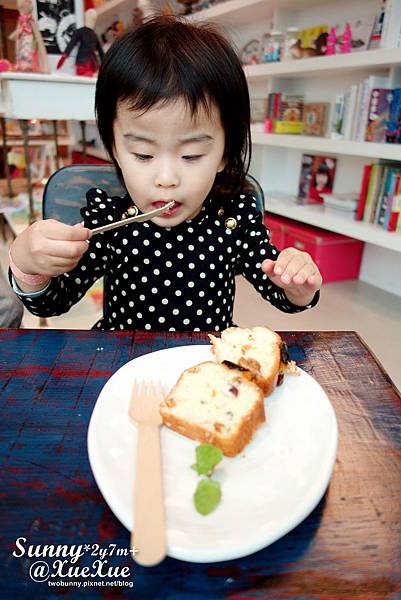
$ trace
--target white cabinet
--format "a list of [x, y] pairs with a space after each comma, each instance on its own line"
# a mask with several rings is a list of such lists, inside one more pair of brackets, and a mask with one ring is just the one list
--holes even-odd
[[[252, 155], [251, 172], [260, 182], [265, 192], [268, 211], [351, 236], [366, 242], [361, 274], [361, 279], [401, 296], [401, 234], [384, 232], [379, 226], [346, 220], [325, 212], [324, 207], [294, 205], [285, 197], [297, 195], [302, 153], [309, 153], [338, 157], [334, 191], [341, 192], [359, 191], [364, 164], [382, 159], [401, 161], [401, 144], [382, 144], [295, 135], [265, 134], [256, 128], [252, 133]], [[385, 75], [389, 77], [390, 87], [401, 87], [401, 48], [393, 49], [384, 48], [341, 55], [284, 61], [275, 63], [246, 66], [245, 71], [252, 97], [265, 97], [272, 91], [303, 94], [306, 102], [334, 102], [336, 94], [348, 92], [352, 84], [360, 83], [369, 75]], [[304, 28], [326, 23], [332, 24], [375, 14], [380, 10], [380, 0], [356, 0], [351, 3], [347, 0], [228, 0], [191, 16], [195, 21], [204, 20], [216, 22], [239, 49], [252, 38], [259, 39], [273, 27], [283, 31], [290, 26]]]

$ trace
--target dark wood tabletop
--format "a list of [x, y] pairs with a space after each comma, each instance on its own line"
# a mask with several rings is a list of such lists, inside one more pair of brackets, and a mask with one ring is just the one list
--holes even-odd
[[[263, 550], [241, 559], [205, 564], [182, 562], [168, 557], [157, 567], [145, 568], [134, 563], [129, 555], [110, 555], [110, 548], [129, 549], [129, 533], [114, 516], [97, 488], [88, 462], [87, 445], [87, 427], [96, 400], [105, 383], [115, 371], [128, 361], [146, 353], [179, 345], [208, 343], [207, 334], [41, 330], [0, 330], [1, 556], [0, 599], [20, 599], [92, 598], [219, 599], [320, 599], [393, 600], [401, 598], [401, 398], [393, 383], [361, 338], [354, 332], [288, 332], [282, 334], [289, 347], [291, 357], [321, 384], [334, 407], [339, 427], [339, 444], [333, 476], [324, 497], [308, 517], [287, 535]], [[94, 562], [94, 553], [109, 549], [107, 566], [118, 570], [88, 580], [67, 569], [82, 569]], [[63, 563], [52, 587], [46, 579], [45, 563], [52, 565], [56, 559]], [[80, 544], [89, 546], [81, 558], [74, 552]], [[124, 567], [129, 570], [129, 577], [118, 576]]]

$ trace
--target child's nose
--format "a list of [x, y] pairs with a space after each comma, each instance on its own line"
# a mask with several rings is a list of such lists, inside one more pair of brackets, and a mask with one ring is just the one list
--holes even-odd
[[175, 167], [174, 161], [166, 160], [159, 164], [159, 168], [158, 168], [155, 182], [157, 187], [177, 187], [179, 183], [179, 176]]

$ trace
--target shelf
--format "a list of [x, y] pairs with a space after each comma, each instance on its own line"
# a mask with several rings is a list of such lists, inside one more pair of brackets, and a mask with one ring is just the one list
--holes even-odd
[[[107, 162], [111, 162], [111, 160], [109, 156], [106, 152], [106, 151], [100, 148], [95, 148], [89, 145], [87, 145], [86, 150], [86, 155], [94, 157], [103, 160]], [[83, 148], [82, 144], [76, 144], [76, 146], [72, 149], [78, 152], [83, 153]]]
[[[38, 136], [39, 137], [29, 136], [28, 141], [29, 147], [38, 146], [55, 145], [55, 139], [52, 135], [45, 138]], [[75, 139], [71, 136], [58, 136], [58, 146], [71, 146], [75, 143]], [[9, 135], [7, 137], [7, 147], [14, 147], [23, 146], [24, 142], [21, 137], [15, 138]]]
[[212, 7], [196, 12], [189, 16], [189, 19], [195, 21], [210, 21], [219, 22], [225, 26], [233, 26], [244, 25], [255, 21], [266, 20], [273, 15], [273, 2], [266, 0], [227, 0]]
[[298, 149], [316, 153], [326, 154], [345, 155], [390, 160], [401, 161], [401, 144], [391, 144], [367, 142], [360, 142], [349, 140], [324, 138], [300, 135], [268, 134], [257, 132], [252, 132], [252, 145], [259, 145]]
[[395, 65], [401, 65], [401, 48], [394, 49], [381, 49], [364, 51], [341, 55], [327, 56], [312, 58], [288, 60], [280, 62], [245, 66], [244, 69], [247, 79], [250, 80], [273, 77], [284, 77], [321, 76], [323, 71], [330, 74], [338, 70], [354, 71], [359, 70], [385, 70]]
[[372, 244], [401, 253], [401, 234], [393, 232], [386, 232], [380, 226], [353, 220], [338, 216], [330, 210], [321, 205], [302, 206], [296, 204], [287, 197], [274, 197], [265, 191], [266, 203], [266, 210], [271, 213], [286, 217], [341, 234]]
[[[274, 10], [280, 8], [299, 8], [300, 0], [226, 0], [216, 5], [190, 15], [190, 19], [198, 21], [204, 20], [209, 21], [222, 22], [224, 26], [243, 25], [265, 19], [272, 15]], [[328, 4], [332, 0], [308, 0], [303, 4], [310, 6], [327, 3]]]

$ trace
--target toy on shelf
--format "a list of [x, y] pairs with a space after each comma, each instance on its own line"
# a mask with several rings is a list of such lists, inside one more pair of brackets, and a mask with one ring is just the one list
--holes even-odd
[[345, 30], [340, 39], [340, 51], [342, 54], [351, 52], [352, 44], [352, 34], [350, 25], [347, 21], [345, 28]]
[[336, 51], [337, 36], [335, 27], [331, 27], [327, 39], [325, 55], [333, 55], [337, 52]]
[[68, 44], [57, 65], [57, 69], [60, 69], [75, 46], [79, 44], [78, 52], [76, 58], [76, 75], [85, 76], [94, 76], [98, 70], [98, 66], [104, 55], [103, 49], [97, 36], [94, 30], [97, 18], [97, 14], [95, 9], [89, 9], [85, 11], [85, 26], [75, 30]]
[[45, 46], [36, 21], [32, 15], [33, 7], [32, 0], [19, 0], [17, 5], [19, 13], [16, 29], [9, 35], [9, 39], [16, 42], [15, 50], [16, 60], [12, 70], [27, 72], [40, 72], [49, 73], [49, 66]]
[[327, 54], [327, 50], [328, 34], [325, 32], [319, 34], [317, 38], [313, 42], [313, 47], [308, 47], [304, 48], [300, 45], [303, 43], [299, 40], [291, 46], [290, 51], [291, 55], [296, 59], [320, 56]]
[[242, 49], [240, 53], [240, 60], [243, 65], [251, 65], [260, 63], [260, 47], [261, 45], [259, 39], [253, 39], [246, 44]]

